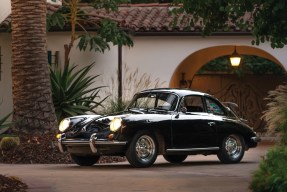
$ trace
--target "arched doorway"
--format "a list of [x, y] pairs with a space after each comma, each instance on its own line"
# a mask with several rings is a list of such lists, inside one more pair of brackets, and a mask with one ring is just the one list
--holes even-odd
[[[230, 46], [220, 46], [212, 47], [200, 50], [188, 56], [177, 68], [170, 82], [170, 87], [180, 87], [180, 84], [193, 89], [209, 93], [214, 95], [222, 101], [227, 101], [237, 103], [239, 106], [239, 115], [243, 118], [247, 119], [249, 124], [258, 132], [265, 132], [265, 122], [261, 119], [262, 113], [266, 108], [267, 101], [265, 99], [269, 90], [275, 89], [277, 85], [286, 81], [286, 76], [282, 75], [257, 75], [247, 74], [242, 77], [232, 74], [221, 73], [197, 74], [198, 71], [208, 62], [222, 56], [230, 55], [234, 50], [234, 45]], [[237, 52], [242, 55], [255, 55], [269, 60], [273, 62], [285, 71], [282, 65], [278, 60], [268, 53], [260, 49], [247, 46], [236, 46]]]

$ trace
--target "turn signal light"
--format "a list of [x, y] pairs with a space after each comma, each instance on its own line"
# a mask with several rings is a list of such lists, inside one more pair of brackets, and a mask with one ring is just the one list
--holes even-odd
[[108, 137], [109, 140], [112, 140], [114, 138], [114, 134], [109, 134]]

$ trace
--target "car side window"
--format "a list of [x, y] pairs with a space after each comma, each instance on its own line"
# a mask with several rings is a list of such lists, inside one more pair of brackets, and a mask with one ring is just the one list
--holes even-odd
[[207, 112], [210, 113], [217, 115], [223, 115], [221, 116], [225, 115], [225, 112], [223, 108], [218, 101], [215, 100], [210, 98], [207, 98], [205, 99], [207, 108]]
[[202, 97], [201, 96], [191, 95], [189, 96], [185, 96], [183, 102], [182, 106], [187, 108], [187, 112], [204, 112], [203, 104], [202, 99]]

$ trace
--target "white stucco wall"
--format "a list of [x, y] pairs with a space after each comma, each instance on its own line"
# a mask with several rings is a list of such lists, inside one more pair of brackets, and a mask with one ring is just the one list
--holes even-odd
[[4, 21], [11, 12], [11, 0], [1, 0], [0, 13], [0, 23]]
[[10, 34], [2, 33], [0, 33], [0, 42], [1, 50], [2, 58], [1, 56], [2, 63], [1, 68], [2, 74], [1, 72], [0, 89], [0, 118], [5, 115], [12, 112], [12, 87], [11, 66], [11, 38]]
[[[127, 65], [129, 69], [129, 74], [138, 70], [137, 79], [134, 80], [134, 84], [144, 73], [150, 76], [151, 80], [159, 79], [161, 82], [165, 82], [160, 86], [164, 87], [168, 86], [171, 78], [178, 65], [188, 56], [198, 50], [214, 46], [225, 45], [242, 45], [251, 46], [252, 37], [236, 37], [232, 36], [226, 37], [222, 36], [208, 37], [204, 38], [196, 36], [189, 37], [133, 37], [134, 41], [134, 48], [123, 47], [123, 65]], [[104, 54], [87, 51], [85, 52], [80, 52], [75, 45], [70, 55], [71, 57], [71, 63], [76, 64], [81, 66], [85, 66], [95, 61], [95, 66], [91, 74], [101, 75], [97, 80], [95, 86], [104, 85], [110, 86], [110, 88], [106, 88], [104, 94], [107, 92], [117, 93], [117, 87], [111, 85], [112, 83], [112, 79], [117, 79], [118, 52], [118, 48], [111, 45], [111, 50], [107, 50]], [[12, 110], [11, 55], [11, 46], [10, 48], [11, 39], [9, 34], [0, 33], [0, 44], [3, 53], [2, 78], [0, 82], [0, 99], [3, 97], [4, 101], [1, 107], [0, 116]], [[64, 44], [70, 42], [69, 33], [63, 32], [56, 33], [48, 33], [48, 50], [54, 51], [60, 51], [61, 61], [63, 64], [64, 52]], [[280, 49], [272, 49], [268, 43], [264, 43], [257, 47], [269, 53], [279, 60], [287, 70], [287, 47]], [[131, 94], [139, 87], [135, 87], [135, 84], [125, 86], [123, 87]], [[125, 84], [126, 77], [123, 80]], [[125, 74], [125, 69], [122, 70]]]
[[[142, 72], [146, 72], [150, 73], [153, 77], [159, 77], [161, 80], [169, 82], [172, 75], [176, 68], [186, 57], [195, 52], [202, 49], [214, 46], [225, 45], [241, 45], [252, 46], [251, 43], [252, 37], [208, 37], [204, 38], [196, 36], [197, 37], [138, 37], [134, 38], [135, 46], [131, 49], [127, 48], [124, 54], [125, 61], [128, 65], [132, 65], [139, 68]], [[272, 49], [269, 44], [266, 43], [259, 46], [253, 46], [268, 52], [276, 58], [285, 66], [285, 69], [287, 69], [287, 47], [280, 49]]]

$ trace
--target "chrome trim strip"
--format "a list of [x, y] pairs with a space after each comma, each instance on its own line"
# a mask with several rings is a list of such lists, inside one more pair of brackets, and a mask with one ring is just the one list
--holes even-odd
[[97, 139], [96, 134], [97, 133], [93, 133], [90, 138], [89, 143], [91, 150], [93, 153], [97, 153], [97, 148], [95, 147], [94, 140], [96, 140]]
[[58, 140], [58, 147], [60, 151], [60, 152], [64, 153], [65, 150], [64, 149], [62, 145], [62, 139], [65, 139], [66, 135], [65, 137], [65, 133], [61, 133], [63, 134], [60, 134], [60, 138]]
[[[101, 141], [97, 140], [93, 140], [93, 144], [96, 145], [126, 145], [127, 143], [127, 141], [109, 141], [105, 140]], [[78, 146], [85, 145], [90, 145], [90, 140], [62, 140], [62, 144], [65, 145], [80, 145]]]
[[219, 150], [219, 147], [209, 147], [207, 148], [191, 148], [177, 149], [168, 149], [165, 151], [170, 152], [186, 152], [201, 151], [215, 150]]
[[257, 143], [261, 141], [261, 138], [257, 136], [253, 137], [251, 137], [251, 139], [252, 141]]

